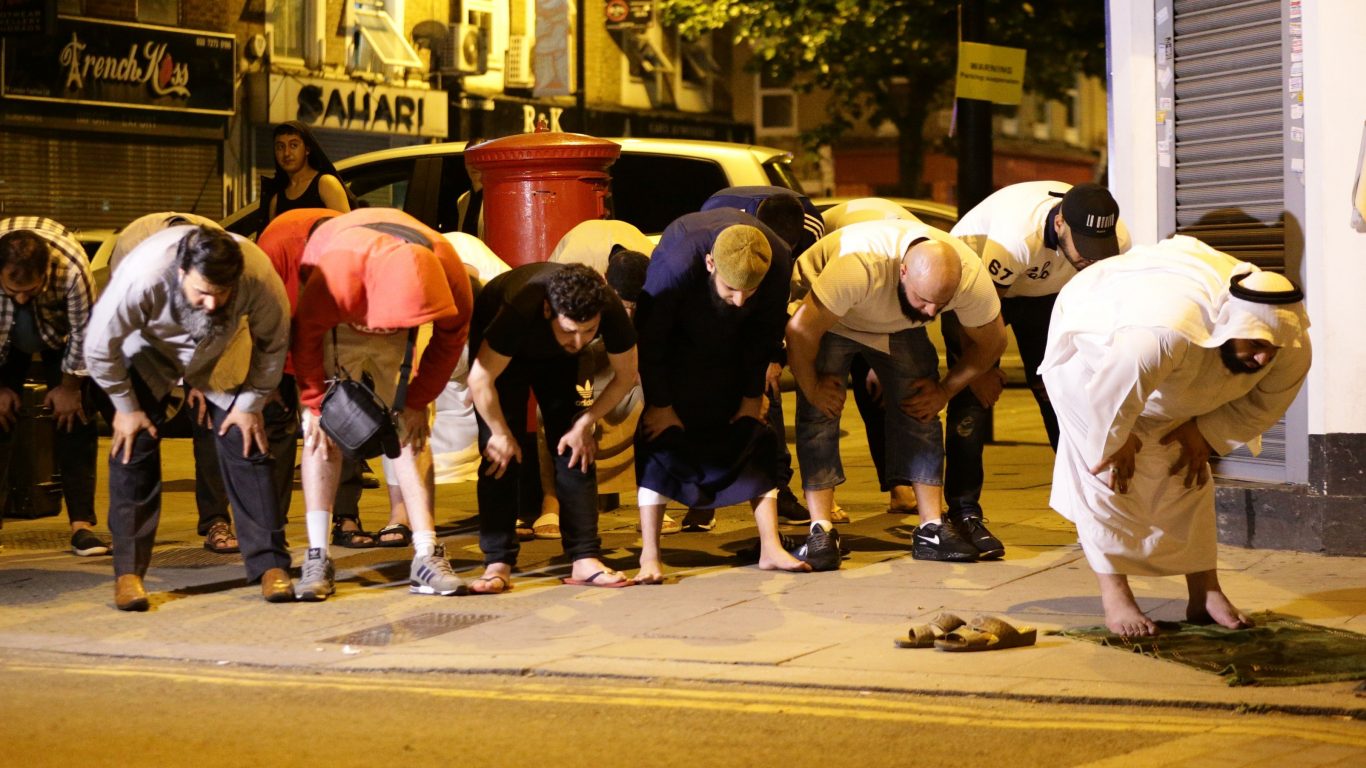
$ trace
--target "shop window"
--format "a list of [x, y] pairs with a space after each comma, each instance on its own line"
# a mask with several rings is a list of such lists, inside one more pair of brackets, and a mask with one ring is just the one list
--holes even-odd
[[68, 15], [83, 15], [84, 11], [83, 6], [83, 0], [58, 0], [57, 5], [57, 10], [59, 14]]
[[794, 134], [797, 130], [797, 99], [795, 91], [786, 84], [765, 73], [756, 78], [756, 85], [758, 105], [756, 131], [761, 134]]
[[177, 26], [179, 22], [179, 0], [136, 0], [136, 16], [138, 21], [146, 23], [170, 26]]
[[282, 58], [303, 59], [305, 55], [305, 0], [274, 0], [270, 13], [272, 49], [272, 56]]

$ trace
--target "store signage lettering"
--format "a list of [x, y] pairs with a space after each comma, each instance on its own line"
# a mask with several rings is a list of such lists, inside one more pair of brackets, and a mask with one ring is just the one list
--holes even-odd
[[53, 35], [28, 35], [5, 40], [3, 78], [0, 82], [0, 97], [45, 102], [226, 115], [235, 112], [236, 40], [229, 34], [187, 31], [154, 26], [63, 17], [59, 17]]
[[353, 130], [379, 130], [398, 133], [418, 133], [425, 122], [425, 103], [408, 95], [390, 96], [383, 92], [376, 93], [351, 91], [345, 94], [339, 89], [326, 90], [314, 84], [300, 89], [298, 100], [298, 118], [306, 122], [315, 122], [322, 127], [332, 127]]
[[275, 123], [288, 120], [296, 120], [317, 128], [446, 138], [447, 133], [447, 96], [444, 91], [425, 89], [405, 88], [333, 79], [270, 75], [270, 92], [269, 121]]
[[144, 42], [140, 50], [137, 44], [131, 45], [124, 57], [92, 55], [86, 54], [86, 46], [74, 31], [70, 41], [62, 50], [60, 60], [66, 71], [66, 90], [71, 91], [82, 91], [87, 80], [100, 80], [133, 84], [146, 83], [155, 95], [174, 95], [188, 98], [190, 94], [188, 87], [190, 76], [188, 64], [175, 62], [167, 52], [168, 45], [164, 43]]

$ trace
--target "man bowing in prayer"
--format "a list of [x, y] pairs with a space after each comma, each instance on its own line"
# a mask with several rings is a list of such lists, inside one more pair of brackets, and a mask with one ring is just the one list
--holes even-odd
[[1214, 495], [1208, 464], [1211, 454], [1223, 455], [1245, 443], [1256, 453], [1260, 436], [1286, 412], [1307, 376], [1311, 355], [1302, 293], [1286, 278], [1239, 261], [1192, 238], [1181, 235], [1098, 263], [1073, 278], [1060, 292], [1050, 324], [1047, 349], [1040, 371], [1059, 418], [1060, 434], [1050, 505], [1076, 524], [1082, 547], [1099, 582], [1107, 627], [1117, 635], [1155, 635], [1158, 627], [1140, 609], [1128, 585], [1128, 575], [1186, 575], [1189, 596], [1187, 620], [1239, 629], [1253, 624], [1224, 594], [1217, 579]]

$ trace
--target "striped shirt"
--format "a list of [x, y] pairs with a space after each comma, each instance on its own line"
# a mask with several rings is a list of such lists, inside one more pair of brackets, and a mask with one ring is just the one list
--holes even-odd
[[[43, 217], [26, 216], [0, 219], [0, 237], [15, 231], [28, 230], [41, 237], [51, 246], [46, 284], [32, 302], [40, 338], [47, 347], [54, 349], [66, 348], [61, 370], [75, 376], [88, 376], [82, 347], [94, 297], [94, 287], [85, 251], [73, 233], [57, 222]], [[0, 290], [0, 364], [8, 357], [11, 345], [10, 334], [14, 324], [16, 304], [6, 293]]]

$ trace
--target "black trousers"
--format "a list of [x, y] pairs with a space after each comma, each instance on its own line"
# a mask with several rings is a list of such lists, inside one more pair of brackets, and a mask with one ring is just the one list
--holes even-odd
[[[279, 513], [287, 521], [293, 488], [294, 467], [296, 461], [299, 420], [297, 387], [293, 376], [285, 375], [281, 380], [279, 391], [281, 402], [268, 403], [263, 412], [270, 453], [275, 458], [274, 479]], [[219, 463], [215, 430], [194, 421], [192, 439], [195, 464], [195, 497], [199, 516], [198, 533], [205, 536], [213, 522], [230, 520], [228, 497]], [[350, 497], [353, 513], [360, 493], [360, 476], [357, 469], [353, 479], [355, 494]], [[343, 466], [343, 478], [351, 462]], [[339, 489], [338, 499], [343, 496]]]
[[[580, 403], [576, 385], [579, 367], [577, 357], [529, 362], [514, 359], [495, 382], [504, 417], [514, 436], [526, 435], [529, 394], [533, 392], [540, 407], [547, 443], [554, 466], [555, 485], [560, 507], [560, 523], [564, 553], [572, 560], [599, 556], [601, 551], [598, 523], [596, 467], [591, 464], [586, 472], [568, 467], [569, 454], [559, 455], [556, 448], [561, 438], [587, 406]], [[500, 479], [487, 475], [488, 459], [481, 460], [477, 485], [481, 546], [486, 564], [499, 563], [515, 565], [520, 546], [515, 531], [518, 518], [534, 520], [537, 515], [529, 505], [539, 510], [540, 494], [529, 493], [533, 485], [539, 489], [539, 461], [533, 438], [530, 448], [522, 442], [522, 462], [512, 462]], [[484, 451], [492, 433], [483, 417], [478, 417], [479, 449]]]
[[[237, 533], [249, 581], [257, 581], [268, 568], [290, 568], [290, 556], [284, 536], [284, 515], [280, 512], [275, 481], [275, 461], [269, 453], [254, 449], [247, 457], [242, 456], [243, 436], [236, 428], [221, 436], [216, 432], [228, 412], [210, 403], [208, 408], [214, 434], [220, 470], [229, 502], [237, 513]], [[161, 441], [144, 430], [137, 434], [127, 464], [121, 456], [109, 458], [109, 526], [114, 542], [114, 566], [116, 576], [128, 574], [146, 575], [161, 511]], [[165, 422], [165, 403], [154, 398], [135, 371], [130, 377], [140, 406], [155, 425]], [[105, 396], [101, 407], [106, 419], [113, 424], [114, 407]]]
[[[88, 410], [85, 423], [79, 422], [69, 431], [57, 426], [54, 444], [55, 460], [61, 476], [63, 495], [70, 522], [97, 523], [94, 502], [98, 436], [93, 410]], [[0, 385], [13, 391], [22, 398], [26, 379], [31, 363], [31, 356], [12, 348], [0, 371]], [[0, 509], [3, 509], [9, 486], [9, 467], [14, 446], [13, 433], [9, 430], [0, 429]], [[40, 354], [44, 380], [49, 390], [60, 384], [63, 378], [61, 363], [65, 355], [65, 349], [44, 349]], [[87, 379], [81, 383], [86, 402], [97, 388]]]

